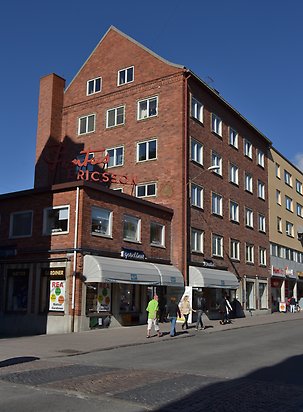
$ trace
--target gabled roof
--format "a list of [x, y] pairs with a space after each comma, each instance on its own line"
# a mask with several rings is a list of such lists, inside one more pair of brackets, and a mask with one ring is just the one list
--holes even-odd
[[78, 71], [67, 87], [66, 90], [70, 87], [73, 82], [78, 75], [99, 46], [111, 30], [116, 32], [125, 38], [138, 46], [156, 58], [164, 63], [176, 68], [185, 69], [185, 67], [184, 66], [173, 63], [163, 58], [134, 39], [124, 33], [115, 27], [111, 25], [110, 27], [101, 39], [92, 52]]

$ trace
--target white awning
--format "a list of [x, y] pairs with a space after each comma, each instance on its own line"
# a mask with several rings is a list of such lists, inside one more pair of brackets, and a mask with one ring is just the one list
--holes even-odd
[[229, 289], [238, 289], [239, 283], [236, 276], [231, 272], [224, 270], [213, 269], [201, 267], [191, 266], [189, 268], [189, 286], [196, 287], [214, 288]]
[[152, 264], [154, 263], [112, 258], [90, 255], [84, 256], [83, 274], [86, 279], [85, 282], [118, 283], [149, 285], [184, 286], [183, 276], [179, 270], [172, 265]]

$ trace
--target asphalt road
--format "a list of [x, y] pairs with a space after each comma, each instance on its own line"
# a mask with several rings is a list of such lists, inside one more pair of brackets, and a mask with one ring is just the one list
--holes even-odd
[[73, 356], [43, 360], [25, 359], [21, 362], [11, 365], [0, 363], [0, 412], [39, 411], [131, 412], [151, 410], [159, 412], [185, 411], [192, 412], [208, 411], [225, 412], [267, 411], [284, 412], [303, 411], [303, 360], [302, 351], [303, 329], [301, 320], [230, 330], [209, 334], [202, 331], [180, 339], [172, 338], [165, 342], [155, 338], [151, 343]]

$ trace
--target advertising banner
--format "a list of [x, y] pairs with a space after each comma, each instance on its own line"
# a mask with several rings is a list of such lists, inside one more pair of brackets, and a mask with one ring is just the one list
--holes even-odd
[[57, 311], [64, 312], [65, 304], [65, 281], [63, 280], [51, 280], [50, 283], [50, 291], [49, 310], [52, 311]]

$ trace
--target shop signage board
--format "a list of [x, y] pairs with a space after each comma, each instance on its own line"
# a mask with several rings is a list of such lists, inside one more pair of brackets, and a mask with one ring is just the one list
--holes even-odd
[[284, 302], [280, 302], [279, 305], [279, 311], [282, 312], [286, 312], [286, 303]]
[[130, 249], [122, 248], [121, 253], [121, 257], [122, 257], [125, 259], [144, 260], [145, 260], [145, 255], [143, 251], [136, 250]]
[[65, 296], [66, 282], [63, 280], [51, 280], [50, 283], [50, 295], [49, 306], [49, 310], [52, 311], [64, 312], [65, 306]]

